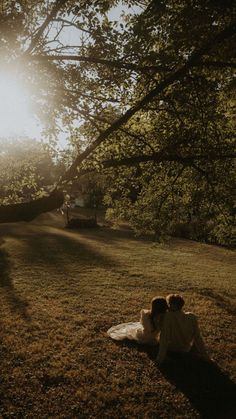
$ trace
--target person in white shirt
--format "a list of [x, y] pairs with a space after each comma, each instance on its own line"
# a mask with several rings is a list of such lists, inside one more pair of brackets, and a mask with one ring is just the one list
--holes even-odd
[[192, 312], [184, 312], [182, 309], [184, 305], [184, 301], [183, 297], [177, 294], [169, 294], [166, 299], [170, 310], [165, 315], [164, 321], [161, 328], [159, 350], [157, 358], [157, 364], [161, 364], [165, 359], [168, 351], [171, 351], [183, 353], [188, 353], [193, 348], [196, 355], [209, 361], [210, 360], [207, 354], [205, 347], [199, 328], [197, 318]]

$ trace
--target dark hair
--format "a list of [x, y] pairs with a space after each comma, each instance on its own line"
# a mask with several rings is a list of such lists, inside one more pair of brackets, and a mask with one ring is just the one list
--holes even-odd
[[167, 303], [170, 309], [174, 311], [181, 310], [185, 303], [185, 302], [182, 296], [178, 294], [169, 294], [166, 298]]
[[154, 328], [155, 328], [154, 320], [155, 316], [162, 314], [163, 314], [167, 311], [168, 307], [167, 303], [165, 298], [160, 296], [156, 296], [158, 297], [154, 297], [151, 301], [151, 307], [150, 314], [151, 320], [153, 324]]

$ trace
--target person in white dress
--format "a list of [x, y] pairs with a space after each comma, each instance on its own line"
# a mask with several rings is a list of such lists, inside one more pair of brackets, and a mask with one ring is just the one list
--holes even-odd
[[164, 317], [168, 307], [167, 303], [165, 298], [157, 296], [152, 299], [150, 309], [142, 309], [140, 313], [140, 322], [131, 322], [119, 324], [110, 328], [107, 332], [108, 336], [115, 340], [120, 341], [127, 339], [130, 340], [135, 341], [140, 344], [153, 345], [157, 345], [159, 340], [159, 336]]

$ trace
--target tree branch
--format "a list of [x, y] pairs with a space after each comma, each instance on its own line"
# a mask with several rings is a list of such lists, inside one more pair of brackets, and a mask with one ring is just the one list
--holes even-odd
[[236, 68], [236, 63], [231, 62], [217, 61], [204, 61], [197, 63], [193, 66], [196, 67], [206, 67], [223, 68]]
[[86, 62], [90, 63], [106, 65], [107, 67], [123, 69], [127, 69], [138, 72], [156, 71], [165, 72], [171, 70], [164, 66], [141, 66], [134, 64], [121, 61], [115, 61], [111, 60], [103, 59], [96, 57], [88, 56], [88, 57], [80, 55], [61, 55], [63, 54], [58, 55], [54, 54], [55, 55], [32, 55], [30, 60], [45, 61], [73, 61]]
[[[101, 144], [113, 133], [127, 123], [132, 116], [142, 109], [174, 82], [182, 79], [191, 68], [198, 64], [200, 59], [205, 55], [217, 44], [223, 41], [233, 35], [235, 31], [235, 22], [213, 37], [189, 57], [184, 64], [175, 70], [164, 79], [159, 82], [154, 89], [149, 92], [138, 102], [100, 134], [92, 144], [87, 147], [75, 160], [71, 166], [65, 173], [58, 185], [71, 179], [78, 174], [77, 169], [80, 164]], [[61, 206], [63, 202], [63, 196], [62, 192], [56, 189], [47, 197], [41, 198], [27, 203], [23, 203], [4, 206], [0, 206], [0, 222], [30, 221], [42, 212], [50, 211]], [[116, 162], [111, 159], [104, 163], [104, 167], [111, 167], [135, 164], [146, 161], [176, 161], [186, 165], [195, 164], [196, 160], [202, 159], [207, 161], [216, 159], [235, 158], [236, 156], [232, 154], [222, 156], [212, 155], [203, 155], [183, 157], [176, 155], [164, 155], [163, 150], [148, 156], [143, 155], [129, 158], [121, 159]], [[23, 55], [29, 55], [36, 47], [45, 29], [56, 15], [61, 7], [65, 4], [66, 0], [57, 0], [54, 4], [52, 10], [47, 17], [31, 41], [30, 45]]]
[[72, 26], [79, 30], [80, 30], [89, 34], [91, 34], [91, 31], [90, 31], [86, 29], [84, 29], [84, 27], [78, 23], [75, 23], [65, 19], [61, 18], [54, 19], [55, 22], [60, 22], [68, 26]]
[[[191, 155], [186, 157], [176, 154], [166, 154], [166, 151], [171, 148], [171, 145], [158, 152], [153, 153], [149, 155], [134, 156], [121, 159], [109, 159], [101, 162], [101, 168], [104, 169], [115, 167], [128, 166], [134, 166], [141, 163], [150, 162], [160, 163], [161, 162], [176, 162], [181, 164], [185, 166], [191, 166], [195, 167], [195, 162], [200, 161], [209, 160], [213, 161], [222, 160], [232, 159], [236, 158], [236, 153], [230, 154], [219, 155], [215, 154], [207, 155]], [[97, 169], [91, 168], [86, 169], [81, 169], [77, 174], [77, 176], [81, 176], [88, 173], [95, 171]]]
[[153, 161], [156, 162], [162, 162], [166, 161], [173, 162], [177, 162], [189, 165], [195, 161], [204, 160], [209, 160], [213, 161], [218, 160], [224, 160], [236, 158], [236, 154], [222, 155], [192, 155], [184, 157], [177, 154], [171, 154], [167, 155], [163, 154], [163, 150], [159, 151], [161, 152], [157, 152], [150, 155], [145, 155], [137, 156], [116, 160], [111, 159], [103, 162], [103, 166], [106, 168], [108, 167], [131, 166], [143, 162]]
[[37, 46], [38, 42], [42, 36], [44, 31], [53, 19], [57, 14], [62, 6], [65, 4], [67, 0], [56, 0], [53, 6], [51, 11], [47, 16], [43, 23], [39, 28], [32, 40], [29, 46], [23, 55], [27, 55], [31, 53], [35, 48]]
[[48, 196], [41, 198], [28, 202], [8, 205], [4, 205], [0, 206], [0, 223], [7, 223], [23, 221], [30, 221], [42, 213], [51, 211], [58, 208], [62, 205], [64, 201], [64, 197], [62, 192], [56, 189]]
[[[52, 55], [34, 55], [30, 58], [39, 61], [73, 61], [86, 62], [105, 65], [112, 68], [127, 69], [137, 72], [141, 72], [145, 73], [152, 72], [166, 72], [171, 71], [171, 68], [161, 65], [150, 65], [146, 66], [138, 65], [126, 62], [118, 61], [107, 60], [94, 57], [88, 57], [80, 55], [63, 55], [54, 54]], [[229, 68], [236, 69], [236, 63], [232, 62], [216, 61], [204, 61], [193, 64], [193, 67], [203, 67], [224, 68]]]
[[236, 22], [234, 22], [209, 41], [203, 46], [192, 54], [186, 62], [185, 64], [168, 76], [146, 95], [135, 105], [129, 109], [126, 113], [113, 122], [113, 124], [100, 134], [94, 142], [90, 145], [79, 155], [77, 157], [69, 169], [65, 173], [61, 179], [59, 184], [62, 182], [66, 182], [72, 179], [77, 173], [77, 167], [102, 143], [114, 132], [127, 122], [135, 114], [162, 92], [175, 81], [184, 77], [186, 73], [194, 64], [198, 62], [200, 58], [208, 52], [216, 43], [221, 42], [233, 35], [236, 26]]

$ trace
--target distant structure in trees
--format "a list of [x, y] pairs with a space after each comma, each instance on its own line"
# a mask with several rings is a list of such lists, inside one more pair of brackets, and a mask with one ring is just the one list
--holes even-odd
[[66, 219], [67, 223], [66, 224], [66, 228], [72, 229], [83, 228], [97, 228], [98, 226], [97, 221], [97, 217], [96, 212], [93, 217], [86, 218], [78, 217], [70, 217], [69, 211], [71, 207], [67, 206], [66, 213]]

